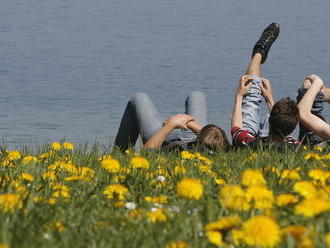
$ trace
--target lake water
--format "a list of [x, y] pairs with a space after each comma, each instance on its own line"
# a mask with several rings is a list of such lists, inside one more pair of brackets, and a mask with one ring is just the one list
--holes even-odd
[[[228, 1], [218, 0], [73, 0], [1, 0], [0, 5], [0, 79], [1, 85], [0, 108], [0, 135], [6, 145], [12, 146], [37, 142], [44, 143], [65, 137], [72, 142], [79, 143], [97, 141], [106, 145], [113, 141], [122, 114], [129, 97], [137, 91], [144, 91], [151, 95], [164, 118], [183, 111], [185, 98], [191, 90], [201, 89], [208, 97], [210, 122], [223, 126], [229, 134], [233, 98], [238, 79], [245, 69], [250, 57], [252, 47], [263, 29], [270, 23], [275, 21], [281, 23], [281, 34], [272, 49], [268, 60], [263, 67], [264, 76], [270, 79], [276, 100], [284, 96], [295, 97], [297, 88], [306, 74], [317, 73], [329, 83], [330, 75], [330, 0], [279, 0], [275, 1], [243, 0]], [[329, 119], [329, 108], [326, 115]]]

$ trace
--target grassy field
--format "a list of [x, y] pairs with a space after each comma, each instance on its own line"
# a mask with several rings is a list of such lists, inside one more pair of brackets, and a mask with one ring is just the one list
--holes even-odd
[[10, 151], [3, 148], [0, 155], [0, 247], [181, 247], [330, 247], [330, 151], [319, 147], [298, 151], [252, 151], [248, 149], [234, 152], [205, 155], [193, 152], [173, 153], [168, 154], [160, 153], [136, 154], [132, 151], [122, 154], [118, 152], [110, 153], [98, 145], [75, 148], [70, 142], [55, 142], [36, 149], [25, 149]]

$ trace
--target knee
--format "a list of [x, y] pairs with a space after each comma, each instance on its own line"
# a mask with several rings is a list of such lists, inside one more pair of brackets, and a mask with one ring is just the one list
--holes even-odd
[[142, 92], [138, 92], [136, 93], [131, 97], [129, 102], [134, 104], [142, 102], [150, 101], [150, 98], [148, 94]]
[[205, 97], [205, 94], [203, 92], [196, 90], [194, 91], [192, 91], [189, 96], [188, 98], [193, 99], [203, 99], [204, 101]]
[[306, 89], [310, 88], [311, 84], [312, 84], [309, 78], [305, 78], [302, 85], [302, 88]]

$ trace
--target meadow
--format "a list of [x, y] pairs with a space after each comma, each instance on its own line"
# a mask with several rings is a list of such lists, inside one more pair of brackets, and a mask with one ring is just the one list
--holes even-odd
[[288, 150], [278, 151], [270, 149], [253, 151], [248, 149], [226, 153], [202, 154], [197, 152], [165, 153], [158, 152], [138, 153], [127, 151], [125, 155], [116, 151], [112, 152], [99, 145], [75, 147], [73, 143], [62, 141], [32, 149], [8, 150], [2, 147], [0, 157], [0, 247], [155, 247], [174, 248], [197, 247], [330, 247], [330, 149], [320, 147], [310, 148], [304, 147], [297, 151]]

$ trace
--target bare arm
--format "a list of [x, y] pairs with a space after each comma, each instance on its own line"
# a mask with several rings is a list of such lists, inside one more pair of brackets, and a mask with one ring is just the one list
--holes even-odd
[[239, 83], [235, 99], [231, 122], [231, 127], [237, 127], [241, 128], [243, 127], [242, 108], [242, 102], [244, 95], [245, 95], [252, 84], [252, 83], [247, 80], [252, 79], [247, 75], [243, 75], [245, 76], [242, 76], [239, 82]]
[[271, 111], [274, 105], [274, 100], [273, 98], [271, 85], [268, 79], [262, 78], [262, 82], [261, 87], [262, 94], [268, 107], [269, 111]]
[[183, 114], [180, 114], [173, 116], [168, 119], [164, 122], [163, 127], [156, 133], [146, 142], [142, 148], [143, 149], [151, 149], [160, 148], [168, 135], [171, 131], [177, 128], [181, 128], [185, 129], [189, 128], [189, 127], [188, 123], [192, 121], [193, 121], [193, 117], [189, 115]]
[[187, 127], [196, 134], [198, 134], [203, 127], [198, 123], [194, 121], [191, 121], [187, 123]]
[[311, 113], [311, 109], [315, 98], [318, 92], [322, 89], [323, 85], [323, 83], [322, 79], [315, 75], [312, 75], [307, 78], [310, 79], [310, 80], [312, 84], [305, 94], [301, 100], [298, 105], [300, 116], [300, 120], [302, 123], [304, 125], [309, 129], [322, 138], [326, 139], [330, 139], [330, 126], [324, 121], [315, 115]]

